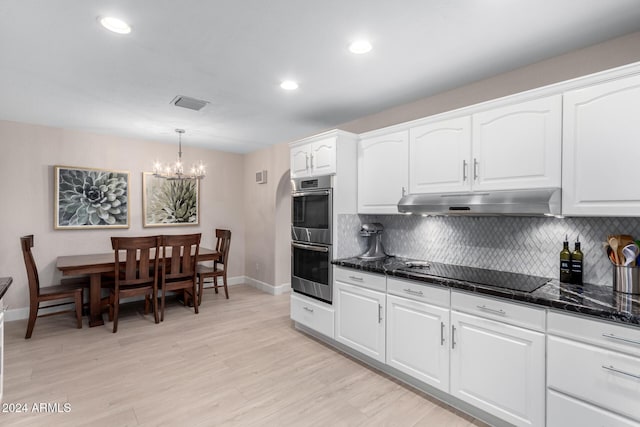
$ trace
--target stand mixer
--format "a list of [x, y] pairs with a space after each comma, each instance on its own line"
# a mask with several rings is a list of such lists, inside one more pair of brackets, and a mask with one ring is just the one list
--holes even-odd
[[387, 255], [385, 254], [381, 239], [384, 228], [382, 224], [378, 223], [367, 223], [362, 225], [360, 232], [360, 236], [366, 237], [369, 239], [368, 244], [368, 248], [364, 254], [357, 257], [360, 259], [370, 261], [384, 259]]

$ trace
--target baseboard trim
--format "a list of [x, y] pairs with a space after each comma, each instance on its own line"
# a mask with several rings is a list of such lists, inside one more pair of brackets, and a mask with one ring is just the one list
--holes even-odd
[[[247, 284], [263, 292], [273, 295], [280, 295], [291, 291], [290, 283], [287, 283], [276, 286], [245, 276], [236, 276], [234, 277], [229, 277], [227, 282], [228, 286], [233, 286], [243, 284]], [[24, 308], [9, 309], [5, 311], [5, 322], [28, 319], [29, 313], [29, 307], [22, 307]], [[39, 314], [44, 314], [56, 312], [67, 311], [68, 309], [64, 307], [49, 308], [51, 309], [43, 308], [39, 309]], [[142, 297], [131, 297], [120, 300], [124, 303], [138, 300]], [[211, 281], [204, 281], [204, 289], [211, 288], [213, 283], [211, 278]], [[221, 283], [221, 278], [218, 282]]]
[[272, 285], [262, 281], [249, 277], [245, 276], [243, 282], [255, 288], [271, 295], [280, 295], [285, 293], [290, 292], [291, 288], [289, 283], [282, 284], [277, 286]]

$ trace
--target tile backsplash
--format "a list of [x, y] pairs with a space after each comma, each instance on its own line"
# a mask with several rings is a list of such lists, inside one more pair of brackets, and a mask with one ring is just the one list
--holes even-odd
[[609, 286], [612, 282], [612, 268], [600, 242], [605, 242], [607, 234], [630, 234], [636, 239], [640, 238], [640, 218], [598, 217], [560, 219], [541, 217], [429, 217], [398, 215], [343, 215], [338, 215], [339, 246], [336, 252], [336, 259], [356, 256], [364, 252], [367, 246], [367, 239], [358, 235], [362, 223], [380, 222], [384, 225], [383, 244], [387, 254], [430, 261], [485, 268], [557, 278], [559, 273], [559, 254], [565, 234], [569, 235], [570, 249], [573, 250], [575, 239], [579, 236], [584, 256], [584, 282]]

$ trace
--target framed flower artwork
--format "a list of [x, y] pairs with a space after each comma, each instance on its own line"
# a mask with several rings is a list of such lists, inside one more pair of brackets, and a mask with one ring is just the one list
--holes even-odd
[[54, 180], [55, 184], [54, 197], [54, 229], [65, 229], [120, 228], [129, 228], [129, 172], [89, 168], [62, 166], [55, 166]]
[[169, 179], [155, 176], [148, 172], [143, 174], [143, 227], [199, 225], [199, 180], [186, 178], [182, 179]]

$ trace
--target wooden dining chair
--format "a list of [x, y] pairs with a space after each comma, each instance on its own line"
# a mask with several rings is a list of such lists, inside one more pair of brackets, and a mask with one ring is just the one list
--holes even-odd
[[[109, 316], [113, 323], [113, 333], [117, 332], [118, 324], [120, 297], [145, 296], [145, 315], [149, 313], [149, 306], [153, 304], [155, 323], [159, 323], [157, 298], [158, 294], [158, 262], [160, 254], [160, 236], [147, 236], [143, 237], [112, 237], [111, 240], [115, 258], [113, 285], [110, 289], [109, 302]], [[124, 251], [124, 259], [122, 256], [121, 251]]]
[[[213, 263], [213, 267], [205, 264], [199, 264], [197, 267], [197, 273], [199, 281], [199, 285], [198, 304], [201, 304], [204, 287], [204, 279], [209, 278], [213, 278], [213, 287], [216, 293], [218, 293], [218, 287], [224, 287], [225, 295], [226, 299], [229, 299], [227, 280], [228, 259], [231, 236], [231, 231], [224, 229], [216, 229], [215, 231], [217, 240], [216, 245], [216, 251], [220, 253], [220, 258]], [[222, 285], [218, 285], [218, 277], [222, 277]]]
[[[75, 312], [78, 330], [82, 327], [83, 288], [89, 285], [88, 280], [81, 278], [73, 282], [69, 282], [52, 286], [40, 287], [39, 277], [36, 265], [31, 249], [34, 245], [34, 235], [28, 235], [20, 238], [23, 256], [26, 268], [29, 288], [30, 304], [29, 317], [25, 339], [31, 338], [35, 324], [37, 318], [51, 315], [71, 312]], [[38, 312], [40, 308], [47, 308], [60, 306], [74, 304], [75, 309], [48, 313], [39, 316]], [[63, 301], [53, 304], [49, 304], [42, 307], [39, 304], [50, 301]]]
[[[161, 291], [160, 320], [164, 320], [165, 301], [167, 292], [173, 291], [173, 292], [182, 290], [184, 303], [187, 304], [189, 294], [193, 296], [197, 295], [196, 269], [201, 237], [201, 233], [196, 234], [176, 235], [162, 235], [163, 259], [164, 266], [161, 270]], [[198, 314], [198, 301], [196, 297], [192, 298], [195, 313]]]

